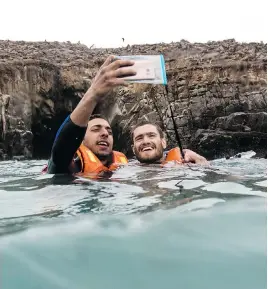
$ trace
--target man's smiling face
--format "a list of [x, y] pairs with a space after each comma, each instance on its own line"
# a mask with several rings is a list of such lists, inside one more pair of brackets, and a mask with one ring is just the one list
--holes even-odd
[[161, 137], [155, 125], [150, 124], [146, 124], [136, 128], [133, 132], [133, 151], [137, 158], [141, 163], [152, 163], [157, 162], [161, 160], [163, 156], [163, 152], [166, 147], [166, 143], [165, 139]]
[[94, 118], [88, 122], [88, 126], [85, 137], [83, 142], [85, 146], [86, 146], [97, 156], [103, 157], [106, 156], [110, 155], [112, 153], [113, 143], [113, 137], [112, 130], [108, 122], [105, 120], [101, 118]]

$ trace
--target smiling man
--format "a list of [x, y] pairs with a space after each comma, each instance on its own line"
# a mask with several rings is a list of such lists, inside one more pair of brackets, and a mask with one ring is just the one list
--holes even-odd
[[208, 165], [209, 163], [205, 158], [194, 152], [188, 149], [183, 149], [184, 155], [184, 160], [182, 157], [180, 151], [178, 147], [172, 149], [165, 154], [165, 150], [167, 146], [167, 143], [163, 132], [161, 128], [156, 124], [149, 122], [145, 121], [137, 124], [132, 130], [132, 138], [133, 144], [132, 148], [134, 153], [136, 157], [139, 162], [147, 164], [156, 163], [161, 163], [163, 164], [168, 162], [173, 161], [177, 163], [187, 163], [192, 162], [192, 163]]
[[[70, 173], [93, 174], [97, 174], [114, 170], [119, 163], [128, 163], [127, 159], [123, 153], [112, 150], [113, 146], [113, 139], [112, 130], [107, 120], [102, 115], [92, 115], [88, 122], [87, 128], [77, 127], [71, 120], [69, 116], [59, 131], [53, 146], [52, 152], [52, 156], [49, 162], [48, 169], [48, 173]], [[84, 131], [84, 139], [82, 138]]]
[[46, 172], [55, 174], [64, 173], [68, 173], [95, 174], [99, 175], [103, 172], [109, 172], [117, 168], [118, 164], [127, 163], [127, 160], [124, 154], [112, 150], [113, 146], [113, 137], [110, 125], [104, 117], [99, 115], [91, 115], [98, 102], [105, 101], [105, 98], [113, 88], [123, 85], [127, 85], [127, 82], [121, 77], [133, 75], [137, 74], [131, 67], [135, 62], [127, 60], [114, 60], [114, 56], [109, 56], [99, 70], [92, 82], [90, 87], [76, 107], [63, 123], [57, 132], [53, 146], [50, 159], [47, 167]]
[[133, 151], [138, 161], [142, 163], [149, 163], [160, 162], [163, 157], [163, 152], [166, 147], [166, 141], [164, 137], [163, 131], [156, 125], [151, 124], [145, 122], [136, 126], [133, 131]]

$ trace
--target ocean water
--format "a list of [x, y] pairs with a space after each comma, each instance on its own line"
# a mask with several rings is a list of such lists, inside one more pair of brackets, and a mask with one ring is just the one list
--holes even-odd
[[132, 162], [127, 166], [119, 170], [109, 179], [96, 180], [39, 174], [46, 161], [42, 160], [0, 162], [0, 289], [68, 288], [83, 289], [122, 288], [175, 289], [216, 289], [262, 289], [266, 288], [267, 233], [267, 159], [254, 159], [254, 152], [242, 153], [241, 158], [223, 159], [214, 160], [209, 168], [194, 165], [162, 168], [155, 166], [142, 166]]

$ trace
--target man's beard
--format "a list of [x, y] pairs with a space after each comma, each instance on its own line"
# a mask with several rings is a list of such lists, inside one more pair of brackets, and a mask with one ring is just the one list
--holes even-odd
[[161, 163], [161, 160], [163, 156], [163, 149], [159, 148], [157, 149], [156, 150], [156, 154], [152, 157], [143, 158], [139, 156], [139, 151], [138, 154], [136, 149], [135, 148], [135, 153], [136, 157], [139, 162], [147, 164], [156, 163]]
[[107, 161], [107, 164], [111, 164], [113, 161], [113, 154], [112, 152], [109, 154], [95, 154], [97, 158], [101, 161]]

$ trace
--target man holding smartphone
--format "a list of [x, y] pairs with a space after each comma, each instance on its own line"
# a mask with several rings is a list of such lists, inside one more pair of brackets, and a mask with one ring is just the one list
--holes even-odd
[[51, 154], [46, 171], [53, 174], [62, 173], [79, 173], [77, 172], [98, 174], [104, 171], [112, 170], [116, 168], [116, 163], [126, 163], [127, 159], [122, 153], [113, 151], [113, 139], [111, 127], [107, 120], [101, 116], [92, 116], [92, 112], [98, 103], [105, 100], [105, 96], [115, 87], [127, 85], [127, 81], [122, 78], [128, 76], [135, 75], [136, 71], [132, 68], [134, 61], [128, 60], [114, 59], [114, 56], [109, 56], [100, 68], [92, 82], [92, 84], [71, 114], [65, 120], [59, 129], [56, 135]]
[[[127, 159], [123, 153], [113, 151], [113, 139], [112, 130], [107, 120], [101, 115], [92, 115], [93, 110], [99, 102], [105, 101], [105, 96], [114, 88], [120, 86], [125, 86], [129, 83], [123, 77], [135, 76], [137, 72], [133, 69], [134, 61], [125, 59], [116, 59], [112, 56], [109, 56], [100, 68], [92, 82], [90, 87], [71, 114], [65, 120], [59, 129], [56, 135], [48, 165], [45, 171], [49, 173], [56, 174], [70, 173], [95, 174], [99, 175], [105, 172], [110, 172], [117, 168], [119, 164], [127, 163]], [[189, 150], [187, 155], [191, 154], [189, 158], [193, 163], [200, 156]]]

